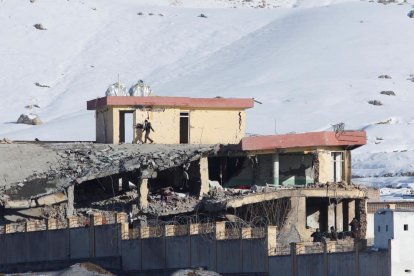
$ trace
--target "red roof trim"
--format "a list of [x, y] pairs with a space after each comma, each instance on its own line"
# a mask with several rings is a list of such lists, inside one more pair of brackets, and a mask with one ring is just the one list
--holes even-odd
[[177, 107], [202, 108], [233, 109], [231, 108], [242, 109], [252, 108], [254, 105], [254, 100], [245, 98], [200, 98], [178, 97], [165, 97], [151, 96], [147, 97], [125, 96], [109, 96], [87, 101], [87, 110], [94, 110], [106, 106], [160, 106]]
[[334, 132], [313, 132], [297, 134], [276, 135], [262, 136], [246, 137], [242, 139], [242, 149], [248, 151], [280, 149], [326, 146], [361, 146], [366, 144], [366, 131], [345, 131], [339, 135]]

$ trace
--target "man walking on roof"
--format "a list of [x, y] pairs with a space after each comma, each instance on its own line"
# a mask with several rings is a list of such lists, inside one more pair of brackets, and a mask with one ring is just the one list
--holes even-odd
[[145, 142], [146, 144], [148, 139], [152, 145], [153, 142], [155, 142], [149, 137], [151, 130], [155, 132], [153, 128], [152, 127], [151, 123], [147, 120], [144, 121], [144, 127], [145, 135], [144, 144]]

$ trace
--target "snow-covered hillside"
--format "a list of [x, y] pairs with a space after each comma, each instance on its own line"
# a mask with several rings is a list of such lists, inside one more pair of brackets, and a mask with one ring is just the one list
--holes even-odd
[[[260, 134], [274, 133], [278, 133], [326, 130], [336, 123], [344, 122], [347, 129], [366, 129], [369, 136], [369, 145], [354, 151], [354, 174], [364, 177], [414, 173], [414, 76], [414, 19], [406, 16], [414, 8], [412, 3], [393, 3], [386, 5], [366, 1], [322, 0], [128, 0], [38, 0], [34, 2], [19, 0], [0, 0], [0, 7], [0, 136], [12, 139], [71, 140], [94, 140], [94, 114], [86, 110], [86, 101], [104, 95], [107, 86], [119, 79], [129, 86], [141, 79], [149, 83], [157, 95], [178, 95], [200, 97], [253, 97], [262, 103], [248, 112], [248, 132]], [[41, 107], [37, 112], [45, 123], [39, 127], [13, 124], [25, 110], [24, 106], [35, 102]], [[41, 23], [47, 30], [38, 30], [32, 26]], [[370, 105], [368, 101], [380, 101], [383, 105]], [[380, 94], [381, 91], [393, 91], [395, 95]], [[361, 178], [360, 182], [373, 183], [369, 178]], [[392, 180], [385, 177], [380, 186]], [[388, 74], [391, 79], [377, 77]]]

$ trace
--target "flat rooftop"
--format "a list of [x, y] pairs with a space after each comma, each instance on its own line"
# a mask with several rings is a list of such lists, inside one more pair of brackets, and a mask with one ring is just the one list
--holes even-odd
[[221, 109], [246, 109], [254, 107], [254, 99], [244, 98], [201, 98], [179, 97], [149, 96], [144, 97], [136, 96], [109, 96], [87, 101], [87, 110], [95, 110], [107, 106], [126, 106], [124, 107], [136, 106], [171, 107], [200, 108]]
[[366, 144], [367, 139], [365, 131], [346, 131], [337, 133], [332, 131], [324, 131], [322, 132], [311, 132], [294, 134], [274, 135], [269, 135], [246, 137], [242, 139], [242, 150], [247, 151], [254, 151], [278, 149], [302, 148], [313, 147], [321, 147], [325, 146], [329, 147], [338, 146], [345, 146], [355, 148]]

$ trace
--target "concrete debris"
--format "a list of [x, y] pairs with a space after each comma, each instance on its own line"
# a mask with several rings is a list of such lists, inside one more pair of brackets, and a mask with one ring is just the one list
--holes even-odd
[[414, 10], [411, 11], [406, 15], [410, 18], [414, 18]]
[[393, 78], [389, 75], [386, 74], [378, 76], [378, 78], [383, 79], [391, 79]]
[[218, 181], [215, 181], [209, 180], [209, 185], [210, 189], [223, 189], [223, 188]]
[[164, 195], [156, 194], [149, 195], [149, 204], [147, 209], [142, 210], [142, 213], [154, 216], [168, 216], [172, 215], [190, 213], [198, 210], [200, 202], [197, 197], [190, 196], [180, 193], [172, 192], [168, 195]]
[[[134, 145], [130, 144], [114, 145], [83, 143], [41, 144], [20, 144], [13, 147], [5, 148], [5, 158], [0, 160], [0, 170], [10, 172], [9, 176], [0, 179], [0, 189], [6, 189], [4, 194], [13, 199], [30, 199], [57, 192], [69, 186], [82, 183], [91, 180], [128, 173], [133, 173], [136, 180], [156, 177], [158, 172], [174, 167], [178, 167], [198, 159], [214, 150], [214, 146], [186, 145], [179, 146], [175, 145]], [[21, 152], [27, 152], [25, 158], [21, 158]], [[25, 183], [24, 187], [18, 187], [18, 183]], [[17, 160], [10, 164], [9, 160]], [[17, 168], [27, 168], [22, 170]]]

